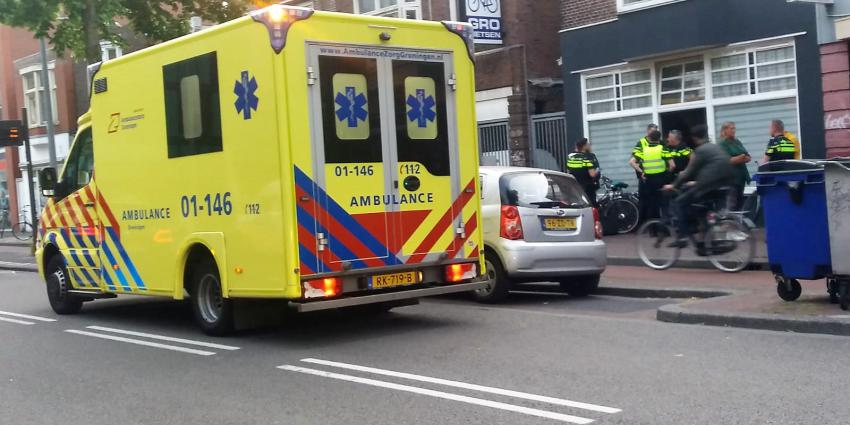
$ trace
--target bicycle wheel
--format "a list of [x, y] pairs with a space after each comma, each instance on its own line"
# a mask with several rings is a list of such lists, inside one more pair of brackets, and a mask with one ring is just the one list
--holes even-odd
[[756, 242], [748, 227], [738, 221], [726, 219], [718, 222], [710, 227], [706, 233], [704, 238], [706, 250], [709, 255], [709, 261], [719, 270], [730, 273], [740, 272], [750, 264], [755, 252]]
[[623, 234], [630, 233], [638, 226], [639, 212], [638, 206], [626, 198], [614, 199], [605, 210], [605, 219], [604, 223], [614, 225], [614, 230], [619, 234]]
[[668, 245], [676, 240], [676, 236], [673, 228], [669, 225], [659, 220], [650, 220], [643, 224], [638, 231], [637, 236], [637, 247], [639, 255], [644, 264], [649, 267], [656, 270], [664, 270], [673, 266], [680, 256], [681, 248], [669, 247]]
[[12, 225], [12, 232], [14, 237], [22, 241], [31, 239], [33, 236], [33, 230], [32, 225], [28, 222], [20, 222]]

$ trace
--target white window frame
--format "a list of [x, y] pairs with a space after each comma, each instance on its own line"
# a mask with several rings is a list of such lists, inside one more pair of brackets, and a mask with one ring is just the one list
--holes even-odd
[[402, 18], [406, 18], [407, 12], [410, 11], [414, 11], [417, 20], [422, 20], [422, 11], [421, 0], [395, 0], [395, 5], [382, 8], [380, 8], [380, 0], [370, 0], [374, 2], [375, 9], [367, 12], [361, 12], [359, 2], [358, 0], [353, 0], [354, 13], [375, 16], [380, 16]]
[[[716, 71], [727, 71], [741, 69], [747, 69], [747, 80], [727, 83], [714, 84], [713, 67], [709, 71], [708, 87], [714, 94], [714, 88], [746, 83], [748, 87], [748, 93], [743, 95], [720, 97], [715, 99], [715, 104], [722, 103], [730, 103], [747, 102], [755, 100], [780, 98], [794, 96], [798, 91], [797, 52], [795, 42], [784, 43], [735, 49], [718, 52], [707, 57], [709, 67], [712, 59], [744, 54], [747, 59], [747, 64], [742, 66], [730, 68], [724, 68]], [[789, 74], [771, 77], [759, 78], [757, 69], [761, 66], [772, 65], [782, 63], [794, 63], [794, 75]], [[772, 50], [791, 46], [793, 53], [793, 58], [776, 61], [759, 63], [757, 59], [758, 52]], [[759, 88], [759, 83], [772, 80], [788, 78], [794, 76], [796, 86], [792, 89], [769, 91], [762, 92]], [[755, 58], [754, 64], [749, 63], [749, 54], [754, 54]], [[751, 84], [755, 84], [755, 93], [752, 93]], [[753, 69], [754, 77], [749, 73]]]
[[[790, 34], [772, 38], [739, 43], [698, 53], [691, 53], [640, 62], [616, 64], [574, 72], [581, 75], [580, 82], [584, 134], [589, 134], [590, 122], [615, 118], [625, 118], [638, 115], [651, 114], [654, 122], [658, 122], [662, 113], [681, 110], [705, 108], [710, 138], [715, 139], [716, 135], [714, 107], [733, 104], [792, 98], [796, 98], [798, 122], [800, 121], [798, 60], [795, 37], [802, 34]], [[794, 48], [795, 78], [795, 88], [786, 90], [773, 91], [742, 95], [718, 98], [714, 97], [713, 72], [711, 61], [714, 58], [749, 52], [769, 50], [790, 46]], [[650, 107], [630, 110], [589, 114], [588, 109], [586, 79], [610, 74], [634, 71], [647, 68], [652, 71], [652, 103]], [[702, 57], [704, 62], [705, 82], [705, 100], [666, 105], [660, 105], [660, 66], [678, 61], [693, 61], [698, 57]], [[784, 62], [792, 60], [783, 60], [752, 65], [756, 66]], [[776, 78], [787, 78], [789, 75], [763, 79], [757, 81], [766, 81]]]
[[110, 50], [115, 52], [115, 58], [114, 59], [123, 56], [123, 50], [120, 46], [113, 43], [109, 41], [101, 41], [100, 44], [101, 53], [103, 62], [110, 60], [109, 55]]
[[659, 6], [671, 3], [674, 3], [683, 1], [685, 0], [643, 0], [638, 3], [630, 4], [625, 4], [625, 0], [617, 0], [617, 13], [625, 13], [645, 9]]
[[[27, 107], [27, 95], [31, 93], [36, 93], [35, 100], [35, 108], [28, 108], [27, 112], [29, 128], [45, 127], [47, 123], [42, 116], [42, 107], [44, 86], [41, 80], [42, 76], [42, 70], [41, 66], [31, 66], [19, 70], [24, 97], [23, 102]], [[59, 124], [55, 71], [55, 62], [48, 63], [48, 74], [50, 89], [50, 95], [52, 114], [54, 124]], [[25, 76], [29, 74], [34, 74], [35, 87], [30, 89], [25, 86]]]
[[[604, 119], [601, 117], [622, 116], [632, 115], [634, 111], [642, 111], [651, 110], [655, 104], [654, 96], [655, 90], [655, 74], [654, 70], [645, 66], [638, 66], [634, 67], [625, 68], [583, 76], [582, 81], [582, 100], [585, 111], [585, 116], [591, 116], [595, 119]], [[587, 92], [597, 90], [611, 89], [612, 87], [615, 92], [613, 98], [604, 100], [590, 101], [587, 100]], [[623, 83], [621, 75], [625, 73], [636, 72], [638, 71], [649, 71], [650, 79], [637, 82]], [[622, 88], [635, 85], [645, 84], [650, 83], [650, 92], [646, 94], [633, 95], [627, 96], [622, 96]], [[622, 101], [645, 97], [650, 99], [650, 106], [641, 108], [622, 109]], [[605, 76], [612, 76], [613, 85], [609, 86], [587, 89], [586, 80]], [[615, 102], [615, 111], [596, 113], [588, 115], [589, 105], [610, 102]], [[617, 92], [619, 88], [619, 96]]]
[[[666, 62], [661, 62], [656, 65], [659, 80], [658, 85], [658, 104], [659, 108], [671, 107], [683, 105], [695, 105], [705, 101], [707, 97], [707, 88], [708, 74], [706, 70], [704, 56], [700, 55]], [[702, 85], [696, 87], [686, 88], [685, 85], [687, 74], [686, 65], [700, 63], [703, 65], [702, 74]], [[681, 67], [682, 71], [682, 75], [671, 77], [663, 77], [663, 70], [674, 66]], [[667, 81], [673, 81], [675, 80], [681, 81], [681, 85], [679, 89], [663, 91], [663, 83]], [[668, 104], [662, 104], [663, 96], [669, 94], [679, 94], [679, 102]], [[703, 98], [696, 100], [685, 100], [685, 93], [703, 90]]]

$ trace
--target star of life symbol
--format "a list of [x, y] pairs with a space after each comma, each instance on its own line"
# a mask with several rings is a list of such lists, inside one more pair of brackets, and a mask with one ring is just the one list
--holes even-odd
[[255, 93], [258, 88], [258, 85], [255, 77], [249, 77], [249, 73], [247, 70], [241, 72], [241, 81], [237, 80], [234, 87], [234, 93], [237, 97], [235, 104], [237, 112], [243, 114], [243, 119], [248, 120], [252, 118], [251, 111], [257, 111], [259, 100]]
[[336, 112], [337, 118], [341, 121], [347, 120], [347, 128], [358, 128], [358, 121], [365, 121], [368, 116], [368, 112], [364, 107], [367, 103], [366, 96], [362, 93], [357, 93], [356, 88], [349, 86], [345, 86], [345, 93], [336, 93], [335, 103], [340, 107]]
[[407, 113], [409, 121], [416, 121], [419, 128], [427, 128], [428, 121], [434, 122], [436, 118], [436, 113], [433, 109], [436, 103], [432, 95], [426, 96], [425, 89], [416, 89], [416, 96], [409, 95], [406, 103], [411, 108]]

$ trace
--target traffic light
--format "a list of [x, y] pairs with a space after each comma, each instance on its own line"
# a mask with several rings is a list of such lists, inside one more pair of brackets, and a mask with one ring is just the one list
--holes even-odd
[[7, 120], [3, 121], [0, 121], [0, 147], [17, 146], [22, 146], [24, 139], [26, 130], [20, 120]]

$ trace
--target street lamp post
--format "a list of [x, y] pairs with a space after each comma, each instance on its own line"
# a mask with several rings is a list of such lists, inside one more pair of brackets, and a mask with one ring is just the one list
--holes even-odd
[[[52, 88], [50, 82], [47, 60], [47, 51], [45, 39], [42, 37], [39, 38], [40, 46], [40, 56], [42, 69], [41, 72], [41, 80], [43, 89], [42, 106], [42, 117], [46, 122], [47, 137], [48, 143], [49, 161], [50, 167], [56, 169], [56, 155], [54, 134], [55, 132], [52, 107], [51, 94]], [[31, 185], [33, 176], [29, 176]], [[36, 208], [33, 204], [30, 208]]]

